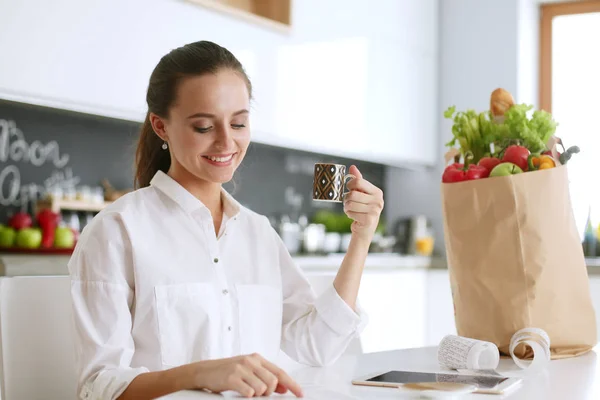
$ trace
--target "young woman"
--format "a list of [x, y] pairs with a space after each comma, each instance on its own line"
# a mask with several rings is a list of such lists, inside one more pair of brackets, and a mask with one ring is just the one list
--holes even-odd
[[227, 49], [205, 41], [189, 44], [164, 55], [152, 73], [147, 93], [148, 114], [141, 130], [136, 158], [136, 183], [139, 189], [119, 199], [101, 212], [83, 232], [69, 264], [80, 371], [79, 391], [82, 399], [149, 399], [186, 389], [203, 389], [217, 393], [232, 390], [248, 397], [290, 392], [302, 397], [302, 390], [287, 374], [272, 363], [280, 349], [299, 362], [317, 366], [334, 362], [363, 327], [366, 318], [356, 304], [363, 265], [383, 207], [383, 192], [364, 179], [354, 165], [349, 172], [358, 177], [349, 182], [343, 210], [353, 221], [351, 243], [332, 286], [318, 298], [265, 217], [256, 214], [237, 203], [221, 186], [231, 178], [244, 157], [250, 141], [249, 114], [252, 85], [238, 60]]

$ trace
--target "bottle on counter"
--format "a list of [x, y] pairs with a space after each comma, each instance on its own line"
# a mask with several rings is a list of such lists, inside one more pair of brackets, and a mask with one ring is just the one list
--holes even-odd
[[590, 207], [588, 212], [588, 216], [584, 232], [584, 239], [583, 243], [584, 255], [586, 257], [596, 257], [597, 239], [596, 231], [592, 222], [592, 218], [591, 207]]
[[293, 255], [297, 254], [301, 249], [301, 228], [300, 224], [291, 220], [288, 215], [283, 215], [281, 218], [278, 229], [281, 238], [290, 254]]
[[597, 241], [596, 248], [596, 252], [595, 256], [598, 257], [600, 257], [600, 224], [597, 225], [596, 234]]

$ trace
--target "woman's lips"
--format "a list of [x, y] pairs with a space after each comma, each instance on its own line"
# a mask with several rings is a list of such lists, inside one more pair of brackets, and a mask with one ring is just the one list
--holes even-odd
[[209, 163], [209, 164], [222, 167], [231, 165], [232, 163], [233, 157], [238, 153], [229, 153], [231, 154], [215, 155], [211, 155], [203, 156], [201, 157]]

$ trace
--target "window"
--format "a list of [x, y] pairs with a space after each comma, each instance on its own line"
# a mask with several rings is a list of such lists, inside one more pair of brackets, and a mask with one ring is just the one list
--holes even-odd
[[559, 124], [556, 135], [563, 139], [565, 146], [578, 145], [583, 152], [573, 157], [569, 165], [570, 188], [573, 207], [578, 228], [582, 237], [590, 208], [592, 213], [592, 221], [597, 228], [600, 221], [600, 182], [598, 178], [600, 170], [600, 76], [600, 0], [587, 1], [542, 5], [540, 77], [540, 104], [542, 109], [553, 113], [555, 119]]

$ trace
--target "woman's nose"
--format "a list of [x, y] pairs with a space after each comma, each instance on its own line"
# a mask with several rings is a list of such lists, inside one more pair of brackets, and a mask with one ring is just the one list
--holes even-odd
[[232, 141], [231, 128], [228, 126], [221, 126], [217, 131], [217, 136], [215, 142], [215, 146], [222, 149], [227, 149], [229, 148]]

